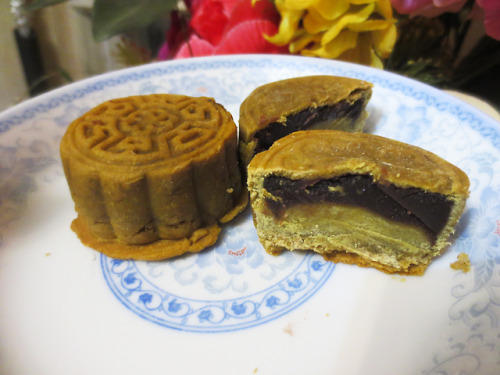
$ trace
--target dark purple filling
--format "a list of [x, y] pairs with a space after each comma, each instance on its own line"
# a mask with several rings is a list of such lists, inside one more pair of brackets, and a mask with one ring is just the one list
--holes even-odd
[[264, 128], [256, 132], [254, 137], [257, 142], [255, 149], [255, 154], [269, 149], [275, 141], [293, 132], [301, 130], [305, 130], [317, 123], [325, 121], [333, 121], [339, 118], [349, 118], [354, 122], [357, 120], [363, 111], [365, 99], [361, 98], [350, 104], [345, 100], [339, 102], [331, 106], [324, 106], [313, 108], [308, 108], [287, 117], [286, 122], [275, 122], [271, 123]]
[[393, 185], [385, 185], [373, 182], [372, 177], [367, 175], [354, 175], [350, 174], [330, 179], [322, 180], [292, 180], [277, 176], [266, 177], [264, 181], [264, 189], [274, 196], [280, 198], [280, 201], [267, 199], [266, 204], [276, 217], [281, 217], [287, 207], [301, 203], [328, 202], [361, 207], [394, 221], [424, 228], [433, 242], [445, 226], [448, 220], [453, 204], [447, 197], [441, 194], [428, 192], [418, 188], [400, 188]]

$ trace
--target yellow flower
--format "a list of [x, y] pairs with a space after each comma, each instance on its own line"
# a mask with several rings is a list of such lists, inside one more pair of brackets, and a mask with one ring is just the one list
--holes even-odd
[[382, 68], [383, 64], [382, 59], [388, 58], [396, 41], [397, 33], [390, 0], [276, 0], [275, 3], [281, 17], [278, 33], [272, 36], [264, 35], [268, 41], [279, 46], [288, 45], [290, 53], [300, 53], [305, 56], [313, 56], [351, 61]]

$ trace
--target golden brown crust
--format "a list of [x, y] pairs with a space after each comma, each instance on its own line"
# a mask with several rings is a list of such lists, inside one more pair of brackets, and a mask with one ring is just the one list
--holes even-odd
[[[329, 243], [318, 241], [311, 234], [299, 227], [292, 233], [278, 233], [281, 229], [281, 225], [276, 225], [271, 220], [264, 223], [256, 223], [259, 238], [267, 253], [276, 256], [287, 250], [299, 250], [306, 249], [311, 250], [321, 255], [325, 260], [340, 263], [351, 264], [367, 268], [374, 268], [385, 273], [390, 274], [413, 275], [418, 276], [423, 275], [426, 269], [433, 258], [440, 255], [441, 251], [430, 252], [423, 249], [421, 256], [416, 257], [414, 256], [406, 258], [404, 254], [405, 244], [401, 242], [396, 246], [400, 253], [398, 259], [386, 257], [385, 259], [367, 251], [371, 247], [366, 243], [359, 242], [350, 247], [341, 241], [336, 244], [335, 235], [331, 235]], [[274, 233], [267, 233], [263, 236], [263, 232], [269, 232], [272, 227], [277, 231]], [[316, 220], [315, 215], [311, 215], [308, 219], [312, 222]], [[347, 236], [355, 238], [354, 230]], [[254, 213], [254, 221], [257, 216], [262, 220], [262, 216]], [[304, 247], [305, 243], [311, 247]], [[382, 247], [378, 250], [382, 251]]]
[[[203, 228], [213, 228], [215, 221], [227, 221], [244, 209], [246, 192], [243, 186], [237, 157], [237, 129], [230, 113], [211, 98], [198, 98], [169, 94], [157, 94], [114, 99], [101, 104], [70, 124], [61, 142], [61, 156], [65, 173], [80, 221], [86, 223], [72, 226], [83, 231], [78, 236], [86, 238], [86, 242], [101, 247], [100, 241], [105, 241], [115, 254], [120, 254], [116, 247], [124, 245], [124, 253], [148, 252], [157, 249], [164, 256], [178, 252], [163, 249], [184, 247], [184, 251], [198, 251], [198, 244], [207, 242], [192, 241], [192, 236]], [[93, 236], [81, 235], [88, 230]], [[161, 246], [154, 241], [162, 242]]]
[[232, 220], [247, 207], [249, 200], [249, 196], [248, 192], [246, 188], [244, 188], [241, 192], [239, 200], [236, 203], [233, 209], [228, 212], [227, 214], [217, 220], [221, 223], [226, 223]]
[[221, 229], [216, 223], [196, 230], [189, 236], [178, 240], [158, 240], [148, 244], [138, 245], [132, 245], [119, 242], [115, 240], [107, 240], [94, 235], [82, 219], [79, 217], [71, 223], [71, 229], [76, 233], [83, 244], [96, 250], [110, 257], [118, 259], [125, 259], [146, 260], [150, 261], [170, 258], [181, 255], [188, 252], [198, 252], [214, 244], [217, 240]]
[[265, 173], [270, 170], [274, 174], [293, 179], [329, 178], [346, 174], [367, 174], [373, 176], [375, 182], [386, 183], [391, 183], [399, 187], [418, 187], [427, 191], [447, 195], [468, 196], [469, 180], [466, 174], [455, 166], [436, 155], [421, 148], [383, 137], [364, 133], [349, 133], [331, 130], [317, 130], [296, 132], [277, 141], [267, 152], [256, 155], [248, 167], [256, 173]]
[[306, 108], [314, 108], [326, 105], [332, 105], [347, 98], [355, 91], [371, 91], [373, 85], [368, 82], [345, 77], [321, 75], [292, 78], [270, 83], [256, 88], [244, 101], [240, 107], [239, 125], [240, 129], [240, 142], [249, 142], [257, 131], [265, 127], [271, 122], [285, 122], [287, 116], [298, 112]]
[[[448, 245], [447, 241], [464, 209], [468, 194], [469, 180], [463, 171], [435, 155], [419, 148], [375, 135], [326, 130], [296, 132], [277, 141], [269, 150], [256, 155], [248, 167], [248, 183], [254, 220], [260, 241], [268, 253], [277, 254], [284, 250], [308, 249], [317, 252], [328, 260], [375, 268], [384, 272], [411, 275], [422, 275], [432, 259], [441, 254]], [[376, 183], [391, 184], [404, 188], [418, 188], [429, 192], [443, 194], [452, 205], [446, 223], [433, 239], [425, 229], [398, 221], [354, 205], [326, 201], [314, 202], [298, 200], [296, 204], [284, 205], [279, 212], [274, 212], [270, 202], [280, 200], [263, 187], [267, 176], [279, 176], [294, 180], [304, 180], [311, 181], [328, 179], [349, 174], [371, 175]]]
[[419, 276], [423, 275], [428, 265], [429, 264], [418, 264], [420, 265], [411, 264], [404, 270], [386, 265], [379, 262], [373, 261], [353, 253], [341, 252], [331, 252], [327, 254], [323, 254], [324, 260], [331, 261], [337, 263], [341, 262], [341, 263], [357, 265], [357, 266], [367, 268], [374, 268], [385, 273], [390, 274], [410, 275], [415, 276]]

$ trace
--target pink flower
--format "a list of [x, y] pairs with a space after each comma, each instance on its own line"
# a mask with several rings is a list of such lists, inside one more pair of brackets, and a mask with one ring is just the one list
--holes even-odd
[[[467, 0], [391, 0], [392, 5], [397, 12], [401, 14], [408, 14], [412, 16], [419, 15], [432, 18], [446, 12], [457, 12], [461, 10], [465, 4]], [[484, 15], [484, 22], [486, 34], [495, 39], [500, 40], [500, 0], [476, 0], [476, 4], [482, 8]], [[477, 15], [475, 11], [473, 14]]]
[[173, 56], [180, 46], [188, 37], [188, 31], [186, 23], [178, 11], [175, 10], [170, 13], [170, 27], [167, 32], [165, 37], [166, 39], [165, 43], [161, 46], [158, 52], [157, 57], [158, 60], [166, 60], [173, 57]]
[[[192, 17], [189, 23], [191, 33], [188, 40], [180, 44], [173, 55], [174, 58], [178, 58], [224, 54], [247, 53], [281, 53], [286, 51], [286, 47], [276, 47], [263, 38], [264, 34], [271, 35], [277, 33], [279, 21], [279, 16], [271, 0], [258, 0], [253, 7], [250, 0], [193, 0], [190, 9]], [[169, 46], [167, 42], [162, 48], [158, 56], [160, 59], [166, 55], [163, 51], [168, 50]]]
[[495, 39], [500, 40], [500, 0], [477, 0], [477, 4], [484, 10], [484, 22], [486, 34]]
[[391, 0], [392, 5], [397, 12], [401, 14], [408, 14], [413, 16], [418, 15], [429, 17], [434, 17], [446, 12], [458, 12], [463, 7], [467, 0]]

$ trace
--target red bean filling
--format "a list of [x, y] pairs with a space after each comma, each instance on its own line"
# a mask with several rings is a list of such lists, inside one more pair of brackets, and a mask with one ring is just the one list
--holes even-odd
[[302, 203], [327, 202], [361, 207], [371, 211], [391, 220], [424, 228], [428, 234], [431, 241], [435, 242], [437, 237], [447, 223], [453, 204], [447, 197], [441, 194], [428, 192], [418, 188], [400, 188], [391, 184], [386, 185], [373, 182], [372, 176], [347, 174], [336, 178], [321, 180], [292, 180], [277, 176], [269, 176], [264, 181], [264, 188], [275, 197], [281, 198], [281, 201], [266, 199], [267, 205], [276, 217], [281, 217], [287, 207]]
[[350, 103], [345, 100], [339, 102], [331, 106], [322, 106], [314, 108], [308, 108], [297, 113], [288, 116], [285, 123], [277, 122], [271, 123], [264, 128], [256, 132], [254, 137], [257, 141], [254, 153], [256, 154], [270, 148], [275, 141], [293, 132], [300, 130], [306, 130], [317, 123], [325, 121], [333, 121], [336, 119], [345, 117], [350, 118], [354, 123], [359, 117], [363, 110], [364, 98], [361, 98], [352, 103]]

